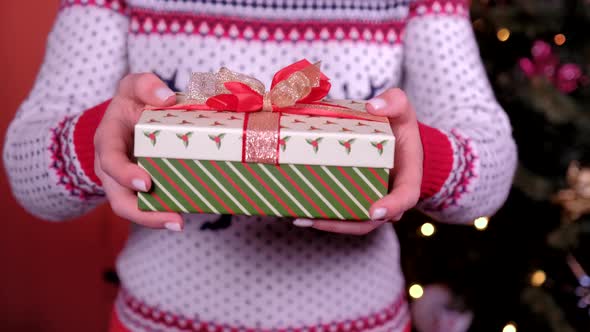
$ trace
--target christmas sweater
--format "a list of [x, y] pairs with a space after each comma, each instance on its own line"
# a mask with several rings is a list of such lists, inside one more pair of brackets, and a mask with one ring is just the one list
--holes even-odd
[[[45, 58], [31, 93], [22, 104], [8, 130], [3, 157], [15, 198], [31, 213], [43, 219], [58, 221], [81, 216], [105, 201], [104, 191], [93, 170], [93, 135], [119, 80], [129, 72], [154, 72], [174, 90], [183, 90], [192, 71], [215, 71], [222, 66], [269, 81], [276, 70], [303, 58], [322, 62], [322, 69], [332, 81], [331, 98], [368, 99], [390, 87], [402, 87], [417, 112], [424, 151], [423, 180], [418, 209], [441, 222], [468, 223], [478, 217], [493, 215], [507, 198], [517, 159], [509, 121], [495, 99], [483, 67], [471, 27], [467, 1], [340, 0], [64, 0], [48, 40]], [[228, 330], [402, 331], [408, 328], [409, 319], [396, 234], [390, 223], [363, 237], [347, 236], [294, 227], [288, 220], [266, 217], [221, 217], [213, 215], [186, 214], [183, 233], [134, 227], [116, 265], [122, 287], [115, 306], [118, 319], [131, 331], [189, 331]]]

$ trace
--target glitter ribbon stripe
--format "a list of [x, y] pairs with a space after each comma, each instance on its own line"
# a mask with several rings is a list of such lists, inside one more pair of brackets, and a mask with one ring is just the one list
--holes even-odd
[[246, 119], [244, 123], [243, 147], [242, 162], [252, 162], [272, 164], [278, 164], [279, 129], [280, 117], [280, 113], [272, 112], [260, 112], [258, 113], [250, 113], [246, 115]]

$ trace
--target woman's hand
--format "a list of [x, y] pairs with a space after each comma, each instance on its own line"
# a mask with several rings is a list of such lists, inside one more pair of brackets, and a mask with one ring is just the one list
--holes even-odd
[[142, 110], [146, 105], [159, 106], [173, 105], [176, 99], [174, 93], [156, 76], [152, 74], [131, 74], [121, 80], [116, 94], [106, 111], [98, 127], [94, 138], [95, 150], [95, 173], [102, 182], [107, 198], [113, 211], [120, 217], [151, 228], [166, 228], [176, 231], [183, 230], [183, 221], [179, 213], [163, 212], [146, 212], [138, 210], [136, 191], [148, 191], [151, 185], [151, 180], [147, 172], [131, 161], [130, 156], [132, 152], [134, 127], [140, 116]]
[[386, 222], [400, 220], [404, 212], [414, 207], [418, 202], [422, 178], [423, 158], [423, 150], [415, 113], [405, 93], [399, 89], [390, 89], [368, 102], [367, 111], [371, 114], [388, 117], [396, 140], [394, 168], [390, 177], [393, 181], [393, 187], [389, 194], [374, 203], [370, 210], [371, 221], [341, 221], [309, 219], [295, 219], [294, 224], [301, 227], [312, 227], [319, 230], [346, 234], [363, 235], [372, 231]]

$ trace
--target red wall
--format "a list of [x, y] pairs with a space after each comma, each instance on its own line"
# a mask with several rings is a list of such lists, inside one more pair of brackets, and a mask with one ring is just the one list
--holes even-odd
[[[78, 220], [61, 223], [51, 223], [39, 220], [26, 213], [15, 201], [10, 193], [3, 164], [0, 174], [0, 265], [0, 331], [44, 332], [49, 331], [105, 331], [116, 288], [103, 280], [104, 269], [112, 268], [115, 255], [124, 241], [127, 224], [113, 217], [108, 207], [104, 206], [93, 213]], [[46, 38], [57, 12], [58, 0], [29, 1], [1, 0], [0, 5], [0, 99], [2, 106], [0, 113], [0, 143], [2, 147], [6, 129], [18, 106], [27, 95], [43, 57]]]

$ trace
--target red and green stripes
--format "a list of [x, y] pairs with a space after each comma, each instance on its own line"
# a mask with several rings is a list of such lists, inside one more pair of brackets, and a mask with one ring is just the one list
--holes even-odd
[[276, 165], [235, 162], [150, 158], [142, 158], [138, 160], [140, 166], [148, 171], [153, 181], [153, 190], [149, 193], [139, 193], [139, 206], [141, 210], [164, 211], [175, 211], [189, 213], [264, 215], [352, 220], [367, 220], [370, 206], [387, 192], [388, 175], [389, 170], [385, 169], [307, 165]]

